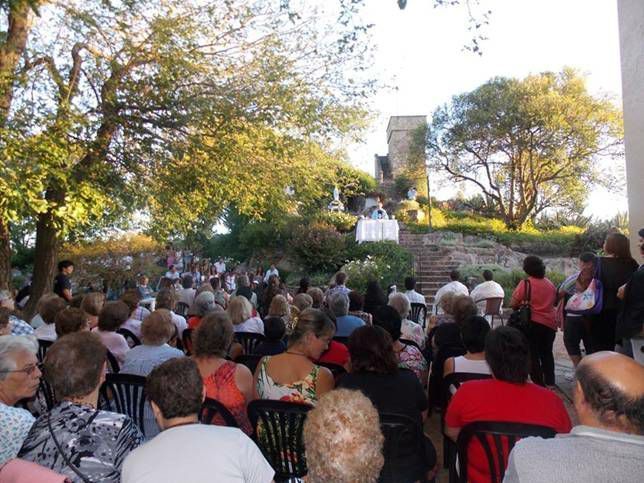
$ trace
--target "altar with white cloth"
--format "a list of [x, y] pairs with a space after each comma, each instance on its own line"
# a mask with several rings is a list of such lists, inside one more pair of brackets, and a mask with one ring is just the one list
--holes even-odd
[[388, 240], [392, 241], [399, 242], [399, 228], [397, 220], [393, 219], [378, 220], [368, 219], [360, 219], [357, 224], [356, 229], [356, 240], [358, 243], [367, 242], [371, 242]]

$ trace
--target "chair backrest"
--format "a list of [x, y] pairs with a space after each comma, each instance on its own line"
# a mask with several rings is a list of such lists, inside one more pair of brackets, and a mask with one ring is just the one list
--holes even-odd
[[141, 345], [141, 342], [139, 338], [132, 332], [129, 329], [125, 328], [120, 328], [116, 330], [116, 332], [122, 335], [126, 340], [130, 348], [140, 345]]
[[145, 388], [146, 378], [142, 376], [118, 373], [120, 374], [107, 374], [106, 379], [100, 390], [99, 405], [101, 409], [107, 410], [123, 414], [129, 416], [145, 435], [144, 420], [144, 411], [146, 400]]
[[202, 424], [212, 424], [238, 428], [238, 425], [236, 419], [222, 403], [214, 399], [206, 398], [203, 403], [202, 406], [199, 419]]
[[449, 374], [443, 378], [443, 384], [442, 388], [444, 407], [446, 409], [452, 396], [456, 392], [451, 389], [458, 389], [463, 383], [468, 381], [489, 379], [493, 376], [486, 374], [457, 372]]
[[479, 302], [485, 302], [485, 313], [482, 315], [499, 315], [501, 310], [504, 299], [503, 297], [495, 297], [493, 298], [487, 298], [476, 301]]
[[427, 305], [420, 303], [411, 303], [411, 311], [409, 315], [409, 319], [421, 325], [424, 330], [426, 323]]
[[38, 339], [38, 349], [37, 356], [38, 360], [42, 363], [44, 360], [46, 353], [49, 348], [53, 343], [53, 341], [48, 340]]
[[53, 389], [51, 385], [46, 381], [44, 377], [41, 377], [36, 395], [39, 400], [44, 402], [46, 407], [47, 411], [51, 410], [58, 402]]
[[380, 413], [380, 424], [384, 439], [383, 453], [384, 457], [384, 464], [378, 481], [382, 483], [424, 480], [424, 476], [427, 469], [424, 464], [424, 457], [425, 453], [422, 429], [419, 423], [406, 415], [386, 413]]
[[333, 363], [317, 361], [316, 364], [322, 367], [324, 367], [330, 370], [336, 381], [343, 375], [347, 372], [343, 366]]
[[245, 365], [250, 370], [252, 374], [254, 374], [258, 364], [263, 356], [256, 354], [244, 354], [237, 357], [234, 362]]
[[177, 302], [175, 306], [174, 312], [179, 315], [185, 317], [186, 317], [189, 307], [188, 303], [182, 302]]
[[263, 334], [247, 332], [236, 332], [234, 335], [234, 339], [241, 344], [246, 355], [254, 354], [255, 348], [257, 345], [265, 339], [265, 337]]
[[480, 443], [486, 456], [490, 475], [490, 481], [494, 483], [501, 482], [504, 476], [509, 454], [518, 440], [525, 437], [533, 436], [545, 438], [554, 438], [557, 432], [551, 428], [538, 425], [510, 422], [484, 421], [486, 422], [476, 422], [465, 425], [460, 431], [457, 442], [459, 465], [459, 478], [461, 482], [467, 482], [468, 448], [474, 439]]
[[118, 361], [114, 355], [108, 350], [106, 355], [107, 357], [108, 364], [108, 368], [111, 373], [118, 373], [120, 370], [120, 365]]
[[183, 348], [185, 352], [188, 356], [192, 354], [192, 337], [193, 329], [191, 328], [187, 328], [183, 330], [182, 334], [182, 338]]
[[401, 338], [400, 340], [399, 338], [399, 342], [404, 345], [409, 345], [413, 346], [419, 350], [420, 351], [421, 350], [419, 345], [414, 341], [409, 339], [405, 339]]
[[300, 478], [308, 473], [303, 438], [303, 427], [306, 415], [312, 407], [308, 405], [282, 401], [260, 399], [250, 402], [248, 406], [248, 414], [255, 433], [254, 438], [264, 456], [275, 471], [275, 479]]

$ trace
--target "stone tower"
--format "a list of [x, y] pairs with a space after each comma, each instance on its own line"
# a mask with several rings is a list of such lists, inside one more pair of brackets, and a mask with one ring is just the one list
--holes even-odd
[[386, 131], [388, 147], [388, 152], [386, 156], [375, 155], [375, 178], [380, 183], [390, 183], [404, 167], [407, 161], [415, 132], [419, 127], [426, 125], [426, 115], [414, 115], [412, 116], [394, 116], [390, 117]]

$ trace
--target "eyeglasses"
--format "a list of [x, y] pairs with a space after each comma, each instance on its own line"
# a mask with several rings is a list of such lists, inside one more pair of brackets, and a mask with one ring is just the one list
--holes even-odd
[[0, 371], [0, 373], [10, 373], [23, 372], [30, 376], [37, 370], [42, 371], [42, 363], [37, 363], [35, 364], [31, 364], [21, 369]]

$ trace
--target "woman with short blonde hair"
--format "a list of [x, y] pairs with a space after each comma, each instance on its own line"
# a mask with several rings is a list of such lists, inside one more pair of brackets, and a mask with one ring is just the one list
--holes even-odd
[[245, 296], [240, 295], [231, 297], [226, 310], [231, 320], [235, 332], [244, 332], [264, 334], [264, 326], [262, 320], [257, 317], [253, 317], [253, 308], [250, 302]]
[[355, 482], [370, 483], [377, 480], [384, 463], [383, 450], [384, 438], [381, 431], [378, 412], [367, 397], [357, 390], [339, 389], [325, 394], [314, 409], [307, 414], [303, 432], [306, 449], [308, 471], [307, 482], [312, 483], [332, 482], [337, 483], [351, 483]]

